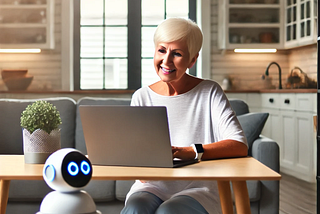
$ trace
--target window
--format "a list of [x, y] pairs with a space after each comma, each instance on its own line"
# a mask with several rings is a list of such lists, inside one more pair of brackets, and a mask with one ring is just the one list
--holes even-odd
[[[74, 39], [74, 90], [100, 89], [137, 89], [159, 80], [153, 68], [153, 54], [154, 50], [153, 39], [153, 33], [159, 23], [163, 20], [170, 17], [179, 17], [190, 18], [196, 21], [196, 0], [81, 0], [74, 3], [75, 20]], [[188, 72], [196, 76], [196, 65]]]

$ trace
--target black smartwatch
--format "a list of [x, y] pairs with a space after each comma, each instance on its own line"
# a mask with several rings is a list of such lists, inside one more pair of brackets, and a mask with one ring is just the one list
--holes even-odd
[[202, 144], [192, 144], [192, 146], [196, 154], [195, 160], [196, 159], [199, 161], [201, 161], [201, 158], [203, 154], [204, 150]]

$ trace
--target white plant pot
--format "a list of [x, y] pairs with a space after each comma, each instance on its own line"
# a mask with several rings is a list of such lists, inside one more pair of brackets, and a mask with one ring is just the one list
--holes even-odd
[[23, 130], [23, 143], [24, 155], [25, 163], [40, 164], [44, 164], [46, 160], [51, 154], [60, 149], [61, 149], [61, 138], [60, 129], [53, 130], [50, 134], [44, 131], [39, 129], [35, 130], [31, 135], [28, 130], [24, 129]]

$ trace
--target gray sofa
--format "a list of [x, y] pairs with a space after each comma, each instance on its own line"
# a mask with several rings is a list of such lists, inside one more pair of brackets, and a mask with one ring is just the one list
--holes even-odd
[[[60, 113], [62, 121], [61, 130], [61, 143], [63, 148], [72, 147], [86, 153], [86, 149], [83, 135], [81, 122], [78, 111], [78, 106], [83, 105], [130, 105], [130, 99], [93, 98], [85, 97], [76, 101], [69, 98], [61, 97], [59, 98], [52, 98], [42, 99], [50, 102], [56, 106]], [[266, 165], [278, 172], [279, 170], [279, 148], [276, 142], [270, 139], [260, 135], [261, 130], [268, 115], [261, 113], [250, 113], [247, 104], [240, 100], [229, 100], [238, 117], [243, 127], [247, 136], [249, 144], [249, 154]], [[12, 99], [0, 99], [0, 154], [23, 154], [22, 137], [22, 133], [20, 125], [20, 115], [27, 105], [36, 100]], [[52, 190], [48, 187], [44, 181], [17, 181], [13, 180], [10, 185], [9, 198], [6, 214], [33, 214], [39, 211], [39, 207], [44, 196]], [[125, 197], [133, 181], [92, 181], [84, 189], [93, 197], [97, 205], [97, 209], [106, 214], [113, 214], [119, 213], [123, 206]], [[279, 212], [279, 181], [248, 181], [248, 188], [251, 204], [252, 214], [274, 214]]]

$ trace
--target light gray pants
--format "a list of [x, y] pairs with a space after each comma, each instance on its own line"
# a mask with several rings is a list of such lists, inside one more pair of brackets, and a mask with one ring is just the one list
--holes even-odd
[[128, 200], [125, 206], [121, 212], [121, 214], [209, 214], [203, 207], [200, 203], [191, 197], [187, 196], [177, 196], [170, 199], [164, 202], [158, 197], [151, 193], [147, 192], [137, 192], [132, 194]]

